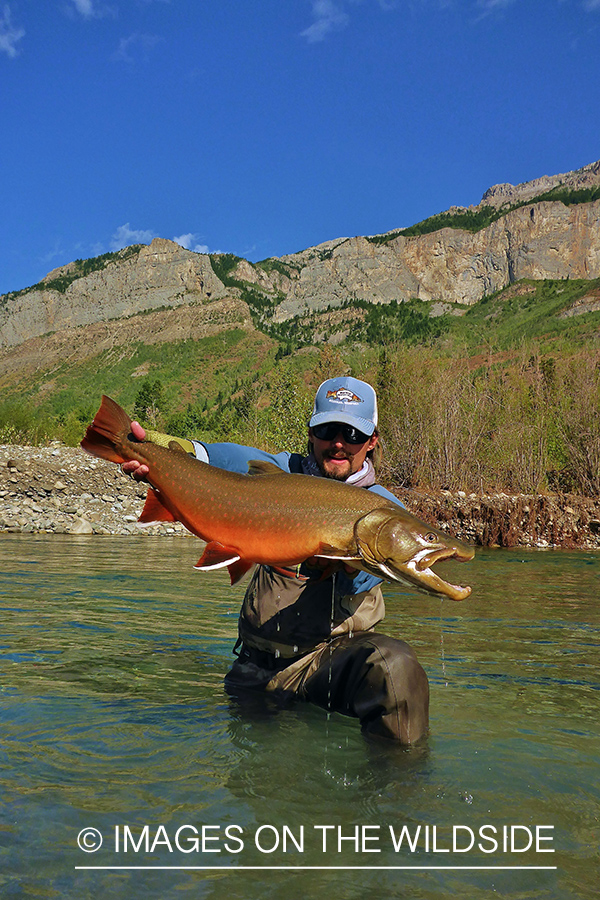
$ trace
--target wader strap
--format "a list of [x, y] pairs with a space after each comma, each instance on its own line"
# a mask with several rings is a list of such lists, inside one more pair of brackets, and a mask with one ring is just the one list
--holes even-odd
[[291, 659], [302, 656], [312, 651], [314, 647], [303, 647], [282, 643], [272, 640], [263, 637], [252, 628], [247, 621], [241, 619], [239, 623], [239, 637], [234, 650], [240, 645], [242, 649], [239, 651], [238, 656], [242, 654], [244, 650], [255, 650], [265, 654], [268, 654], [276, 658]]
[[295, 567], [284, 567], [272, 565], [265, 566], [265, 568], [269, 569], [285, 577], [295, 578], [301, 581], [305, 581], [309, 580], [308, 577], [300, 573], [300, 564]]

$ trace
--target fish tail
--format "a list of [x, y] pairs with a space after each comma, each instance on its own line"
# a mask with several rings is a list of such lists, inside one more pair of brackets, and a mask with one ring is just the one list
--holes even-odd
[[120, 464], [127, 461], [128, 457], [123, 454], [123, 445], [130, 431], [131, 419], [123, 409], [112, 399], [103, 394], [101, 405], [92, 423], [87, 429], [85, 436], [81, 442], [81, 446], [84, 450], [92, 455]]

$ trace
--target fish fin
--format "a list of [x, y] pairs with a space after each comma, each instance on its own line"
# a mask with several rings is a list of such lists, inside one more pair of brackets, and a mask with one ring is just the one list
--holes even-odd
[[[378, 567], [387, 580], [391, 582], [402, 582], [403, 580], [397, 574], [393, 572], [391, 568], [384, 563], [379, 561]], [[403, 582], [409, 584], [411, 582]]]
[[227, 547], [216, 541], [212, 541], [207, 544], [202, 556], [194, 568], [199, 570], [206, 571], [227, 567], [229, 572], [231, 583], [233, 585], [240, 581], [247, 572], [253, 567], [254, 563], [240, 558], [239, 554], [232, 548]]
[[194, 568], [205, 571], [220, 568], [227, 566], [232, 566], [240, 560], [239, 553], [232, 548], [225, 546], [217, 541], [212, 541], [207, 544], [201, 557]]
[[118, 450], [116, 445], [129, 435], [131, 419], [123, 409], [112, 399], [103, 394], [101, 405], [91, 425], [87, 428], [86, 433], [80, 445], [87, 452], [94, 456], [120, 464], [127, 460]]
[[[314, 555], [325, 559], [338, 560], [351, 560], [359, 557], [356, 553], [356, 547], [351, 545], [345, 550], [340, 547], [336, 547], [332, 545], [321, 543], [318, 552]], [[349, 556], [349, 552], [354, 551], [354, 556]]]
[[275, 475], [273, 474], [283, 475], [287, 474], [286, 472], [274, 463], [264, 460], [251, 460], [248, 464], [248, 474], [252, 476], [261, 475]]
[[317, 554], [317, 558], [335, 561], [341, 561], [350, 565], [354, 562], [362, 563], [362, 557], [358, 556], [350, 556], [341, 554], [338, 552], [337, 554], [322, 552]]
[[230, 575], [231, 585], [236, 585], [254, 565], [254, 563], [240, 558], [236, 562], [231, 564], [227, 567]]
[[159, 494], [151, 487], [147, 493], [145, 504], [141, 514], [138, 520], [138, 523], [147, 525], [159, 522], [175, 522], [177, 520], [173, 514], [164, 504]]

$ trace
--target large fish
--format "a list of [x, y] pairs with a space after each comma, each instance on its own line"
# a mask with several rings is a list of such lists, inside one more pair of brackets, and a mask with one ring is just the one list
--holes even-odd
[[132, 459], [148, 466], [150, 487], [139, 522], [178, 521], [208, 544], [196, 567], [204, 570], [227, 566], [234, 584], [256, 563], [290, 568], [314, 557], [330, 561], [339, 561], [393, 582], [403, 582], [428, 593], [462, 601], [472, 589], [447, 583], [431, 569], [436, 562], [450, 557], [463, 562], [473, 558], [473, 549], [412, 516], [402, 507], [373, 492], [331, 480], [285, 473], [269, 462], [251, 462], [248, 476], [230, 472], [193, 459], [174, 441], [166, 448], [148, 441], [137, 441], [131, 433], [131, 419], [115, 401], [103, 396], [100, 408], [80, 445], [92, 455], [121, 464]]

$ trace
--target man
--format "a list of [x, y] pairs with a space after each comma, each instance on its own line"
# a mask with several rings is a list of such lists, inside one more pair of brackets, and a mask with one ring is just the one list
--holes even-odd
[[[226, 687], [232, 694], [251, 689], [308, 700], [324, 708], [359, 718], [364, 732], [409, 743], [417, 741], [427, 730], [429, 693], [427, 676], [407, 643], [373, 632], [385, 614], [380, 578], [368, 573], [344, 568], [327, 576], [309, 560], [295, 570], [258, 565], [247, 589], [240, 614], [237, 658], [226, 678]], [[200, 460], [230, 471], [247, 473], [249, 460], [263, 459], [274, 463], [285, 471], [333, 479], [364, 488], [402, 505], [392, 494], [376, 483], [373, 459], [378, 454], [377, 397], [371, 385], [351, 377], [339, 377], [325, 381], [318, 389], [308, 431], [309, 451], [307, 456], [285, 452], [272, 455], [254, 448], [225, 443], [179, 442]], [[147, 468], [133, 460], [122, 467], [139, 479], [147, 473]], [[146, 434], [138, 423], [131, 424], [134, 435], [143, 440]], [[149, 431], [148, 437], [160, 443], [166, 437]]]

